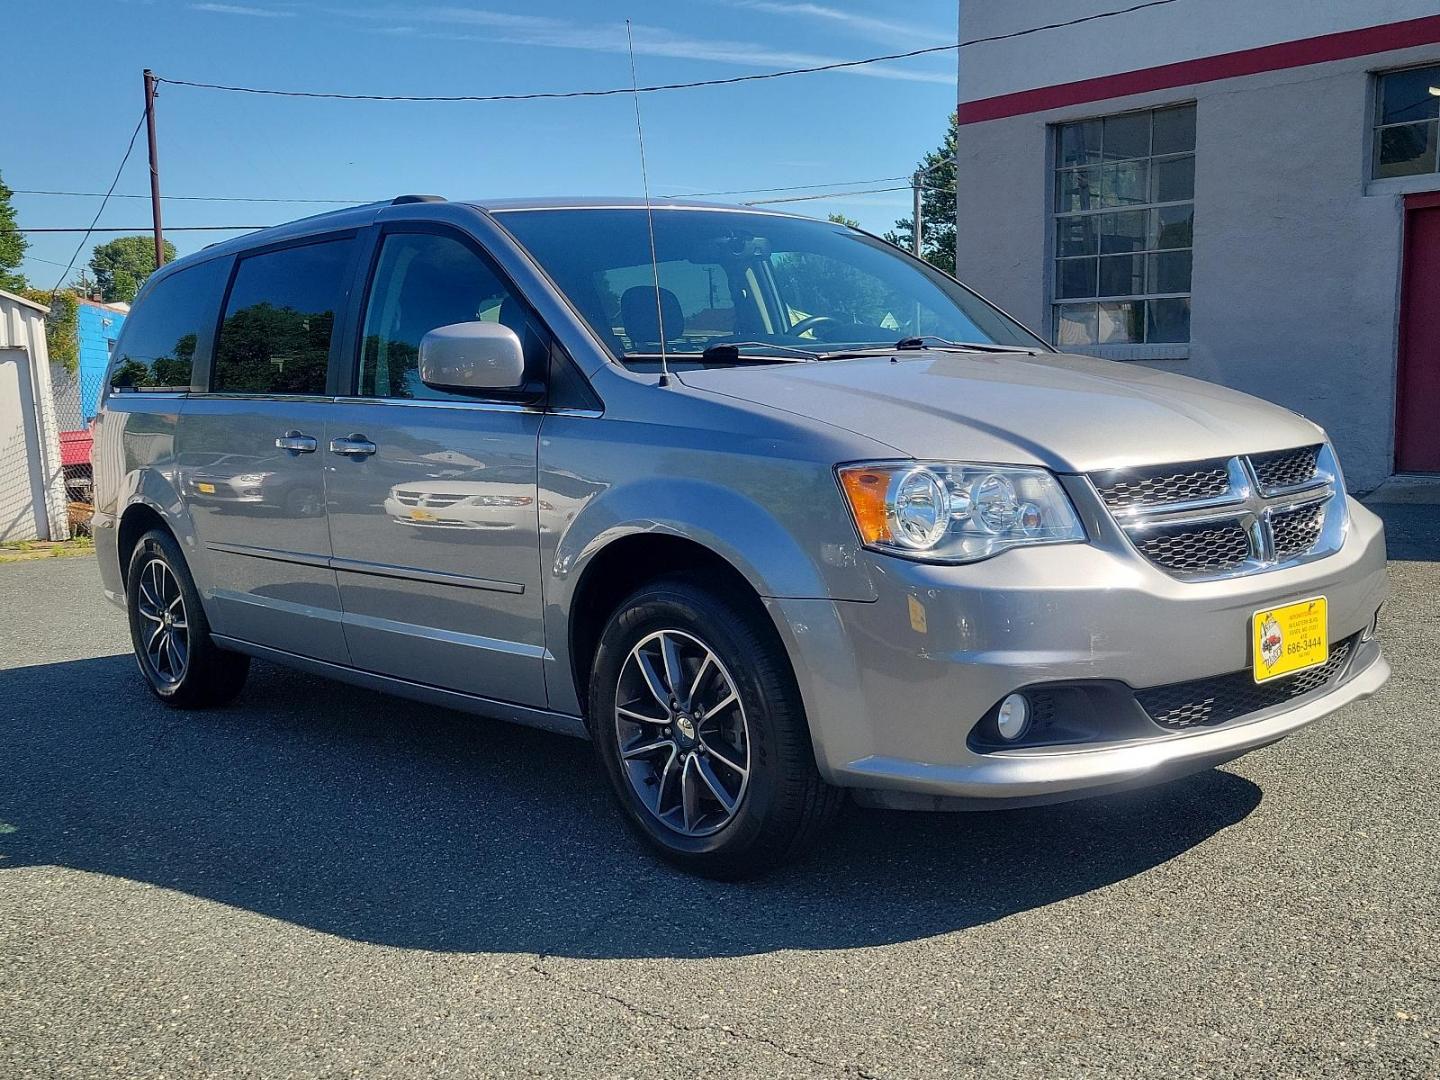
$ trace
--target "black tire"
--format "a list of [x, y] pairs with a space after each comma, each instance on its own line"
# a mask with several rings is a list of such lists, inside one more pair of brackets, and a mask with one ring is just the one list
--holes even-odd
[[126, 606], [136, 661], [149, 688], [167, 705], [179, 708], [200, 708], [228, 703], [240, 692], [249, 672], [250, 657], [219, 648], [213, 641], [201, 601], [177, 542], [167, 531], [156, 529], [145, 533], [136, 544], [126, 575]]
[[[790, 663], [778, 636], [761, 611], [726, 600], [718, 592], [683, 577], [661, 579], [638, 590], [619, 605], [602, 634], [592, 669], [589, 697], [591, 732], [602, 766], [628, 823], [666, 859], [692, 872], [712, 878], [735, 879], [756, 875], [809, 853], [842, 804], [844, 792], [827, 784], [818, 772], [804, 712]], [[688, 835], [691, 806], [673, 812], [681, 824], [667, 824], [639, 793], [643, 786], [663, 806], [675, 755], [681, 727], [657, 727], [655, 738], [671, 744], [657, 752], [651, 769], [662, 776], [633, 781], [633, 762], [622, 759], [622, 725], [641, 733], [627, 743], [633, 754], [649, 729], [616, 713], [623, 677], [633, 680], [635, 651], [671, 633], [706, 650], [743, 710], [717, 722], [721, 709], [692, 726], [699, 733], [707, 723], [726, 723], [736, 738], [712, 746], [701, 733], [687, 744], [689, 754], [715, 762], [720, 746], [738, 747], [743, 726], [747, 774], [730, 810], [714, 797], [715, 787], [702, 788], [712, 820], [730, 816], [706, 835]], [[709, 776], [734, 778], [725, 767], [712, 764]], [[699, 665], [692, 661], [680, 682], [689, 682]], [[647, 708], [664, 715], [653, 690]]]

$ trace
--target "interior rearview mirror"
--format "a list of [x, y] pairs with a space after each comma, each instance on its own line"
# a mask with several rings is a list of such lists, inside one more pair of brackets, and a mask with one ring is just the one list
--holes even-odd
[[419, 374], [422, 382], [433, 389], [454, 392], [488, 392], [521, 390], [525, 382], [525, 362], [522, 344], [514, 330], [499, 323], [472, 321], [438, 327], [425, 334], [419, 345]]

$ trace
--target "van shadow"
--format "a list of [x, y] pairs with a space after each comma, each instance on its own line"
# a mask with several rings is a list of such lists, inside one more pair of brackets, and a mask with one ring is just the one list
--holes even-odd
[[581, 957], [713, 957], [793, 949], [849, 948], [922, 938], [997, 920], [1142, 873], [1190, 849], [1253, 811], [1262, 796], [1257, 786], [1228, 772], [1209, 771], [1161, 787], [1056, 807], [968, 814], [910, 814], [850, 809], [816, 857], [757, 882], [727, 885], [692, 879], [649, 857], [621, 827], [586, 743], [425, 707], [259, 664], [237, 705], [211, 712], [171, 712], [150, 699], [128, 655], [0, 671], [0, 823], [0, 867], [59, 865], [150, 883], [352, 939], [406, 948], [551, 954]]

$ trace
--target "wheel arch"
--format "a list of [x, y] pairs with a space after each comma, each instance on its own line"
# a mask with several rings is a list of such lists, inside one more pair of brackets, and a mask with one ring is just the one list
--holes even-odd
[[769, 623], [771, 618], [755, 585], [742, 571], [720, 553], [693, 538], [674, 533], [647, 531], [627, 533], [610, 540], [590, 555], [570, 596], [567, 643], [569, 656], [569, 670], [582, 716], [587, 714], [590, 671], [601, 634], [620, 602], [646, 583], [682, 573], [716, 589], [729, 600], [750, 608]]

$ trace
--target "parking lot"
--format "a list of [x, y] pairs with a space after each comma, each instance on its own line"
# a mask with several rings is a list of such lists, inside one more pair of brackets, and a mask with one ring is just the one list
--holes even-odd
[[1393, 592], [1381, 628], [1396, 675], [1380, 695], [1234, 764], [1153, 790], [1066, 806], [970, 815], [908, 815], [851, 809], [816, 859], [760, 882], [729, 886], [689, 879], [652, 861], [621, 832], [584, 743], [410, 704], [258, 664], [238, 704], [212, 713], [169, 712], [149, 697], [133, 667], [122, 615], [102, 600], [90, 558], [0, 565], [0, 1076], [89, 1076], [986, 1076], [1440, 1077], [1440, 507], [1389, 507]]

